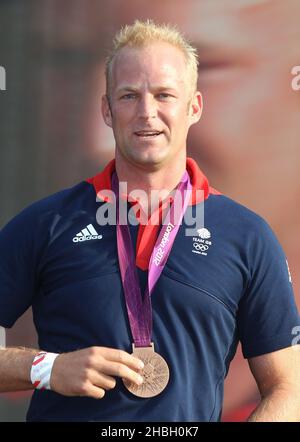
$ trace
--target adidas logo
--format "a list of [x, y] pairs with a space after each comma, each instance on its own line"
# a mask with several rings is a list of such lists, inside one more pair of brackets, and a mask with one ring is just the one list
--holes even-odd
[[83, 229], [73, 238], [73, 241], [74, 243], [92, 240], [97, 239], [102, 239], [102, 235], [98, 235], [97, 231], [95, 229], [92, 224], [90, 224]]

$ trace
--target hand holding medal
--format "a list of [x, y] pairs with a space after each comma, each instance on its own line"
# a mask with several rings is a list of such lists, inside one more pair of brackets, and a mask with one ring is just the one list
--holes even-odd
[[161, 393], [165, 388], [169, 380], [169, 369], [165, 360], [158, 354], [154, 350], [154, 345], [152, 342], [150, 347], [137, 347], [136, 349], [133, 343], [133, 351], [132, 355], [143, 361], [144, 365], [143, 369], [139, 370], [139, 374], [143, 377], [144, 381], [140, 386], [127, 380], [123, 380], [125, 386], [130, 392], [139, 397], [147, 398], [155, 396]]

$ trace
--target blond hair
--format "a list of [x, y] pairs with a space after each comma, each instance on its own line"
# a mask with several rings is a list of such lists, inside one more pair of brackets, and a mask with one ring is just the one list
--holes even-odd
[[198, 60], [197, 51], [183, 35], [173, 26], [165, 24], [159, 25], [152, 20], [148, 19], [146, 22], [136, 20], [133, 25], [126, 25], [116, 34], [113, 40], [113, 47], [109, 55], [106, 60], [105, 77], [106, 75], [106, 92], [108, 97], [110, 96], [112, 79], [112, 69], [114, 60], [118, 52], [125, 46], [134, 47], [144, 47], [153, 42], [160, 41], [168, 43], [181, 50], [186, 60], [186, 67], [190, 77], [191, 89], [193, 93], [197, 90], [198, 68]]

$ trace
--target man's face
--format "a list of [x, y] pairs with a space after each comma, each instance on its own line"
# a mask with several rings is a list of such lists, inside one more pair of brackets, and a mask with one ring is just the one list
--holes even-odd
[[291, 67], [299, 63], [298, 48], [299, 34], [293, 16], [298, 17], [300, 6], [294, 2], [268, 1], [227, 1], [213, 2], [206, 0], [198, 0], [189, 11], [189, 35], [198, 48], [199, 56], [199, 88], [203, 94], [204, 102], [204, 110], [202, 122], [191, 129], [188, 142], [191, 154], [198, 160], [216, 187], [220, 187], [224, 192], [256, 210], [274, 222], [275, 214], [278, 209], [278, 195], [282, 195], [282, 182], [277, 177], [284, 175], [287, 184], [291, 187], [297, 178], [296, 165], [299, 161], [299, 150], [296, 145], [300, 127], [299, 96], [291, 87]]
[[187, 134], [189, 126], [200, 119], [200, 93], [192, 95], [184, 54], [179, 49], [165, 42], [155, 42], [145, 47], [137, 48], [124, 47], [119, 52], [114, 61], [112, 71], [112, 84], [110, 94], [110, 109], [105, 95], [103, 99], [103, 114], [105, 122], [113, 128], [117, 153], [132, 164], [147, 167], [158, 168], [177, 158], [177, 155], [185, 151]]

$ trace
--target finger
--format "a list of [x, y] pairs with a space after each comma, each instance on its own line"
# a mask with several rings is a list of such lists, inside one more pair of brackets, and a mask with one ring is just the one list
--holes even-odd
[[106, 390], [110, 390], [116, 387], [116, 379], [110, 376], [100, 373], [95, 370], [91, 373], [90, 379], [91, 383], [95, 386], [102, 388]]
[[127, 366], [123, 364], [116, 362], [109, 361], [103, 360], [101, 366], [101, 373], [108, 375], [120, 377], [134, 383], [138, 385], [140, 385], [143, 383], [143, 379], [137, 371], [131, 369]]
[[106, 347], [100, 347], [102, 356], [106, 359], [114, 362], [118, 362], [126, 365], [133, 369], [138, 370], [144, 368], [144, 364], [141, 360], [125, 351], [119, 349], [115, 349]]
[[83, 396], [92, 397], [90, 398], [98, 399], [102, 399], [105, 395], [105, 390], [102, 388], [100, 388], [91, 384], [90, 384], [88, 388], [86, 390], [85, 394], [81, 395]]

